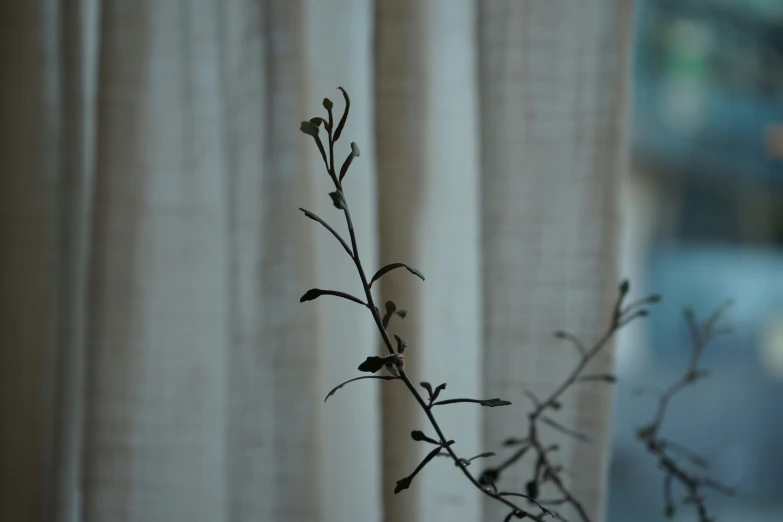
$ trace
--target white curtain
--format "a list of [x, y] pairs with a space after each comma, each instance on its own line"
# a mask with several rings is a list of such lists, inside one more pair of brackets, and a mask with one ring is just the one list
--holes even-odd
[[[501, 441], [526, 429], [524, 389], [549, 392], [574, 363], [573, 353], [551, 340], [551, 331], [565, 327], [589, 339], [602, 327], [617, 284], [616, 195], [624, 166], [631, 0], [24, 0], [0, 4], [0, 521], [177, 522], [502, 520], [508, 512], [484, 500], [446, 459], [434, 461], [404, 493], [393, 495], [394, 482], [413, 471], [426, 449], [409, 439], [411, 429], [431, 430], [399, 383], [358, 382], [322, 401], [329, 388], [356, 375], [356, 365], [381, 347], [368, 313], [349, 302], [326, 298], [300, 305], [299, 296], [313, 286], [362, 293], [354, 268], [334, 240], [297, 210], [304, 206], [344, 230], [327, 194], [329, 182], [311, 140], [298, 131], [299, 122], [320, 113], [326, 95], [342, 108], [338, 84], [351, 94], [352, 107], [343, 142], [356, 141], [362, 152], [345, 181], [363, 260], [369, 270], [391, 261], [405, 261], [425, 273], [426, 282], [395, 271], [383, 280], [376, 298], [393, 300], [410, 314], [392, 327], [408, 341], [407, 366], [414, 381], [446, 382], [451, 397], [504, 397], [515, 403], [506, 409], [443, 408], [438, 418], [462, 455], [498, 449]], [[566, 440], [559, 459], [572, 471], [567, 478], [595, 521], [603, 519], [611, 390], [585, 386], [564, 403], [563, 420], [594, 435], [592, 446]], [[522, 489], [528, 468], [520, 465], [505, 477], [507, 488]], [[611, 369], [609, 352], [598, 364]]]
[[[607, 327], [618, 281], [619, 183], [626, 161], [626, 119], [629, 91], [632, 2], [611, 0], [563, 2], [481, 2], [480, 16], [483, 184], [482, 228], [485, 372], [487, 393], [523, 404], [525, 389], [546, 397], [579, 360], [572, 347], [553, 338], [552, 332], [565, 328], [586, 341], [597, 339]], [[591, 435], [591, 445], [570, 441], [552, 431], [549, 437], [563, 446], [559, 458], [574, 493], [594, 520], [603, 520], [610, 435], [611, 389], [598, 382], [569, 392], [558, 418], [566, 425]], [[484, 421], [485, 442], [497, 445], [508, 433], [524, 436], [521, 419], [493, 414]], [[612, 351], [602, 351], [592, 367], [600, 373], [613, 370]], [[531, 468], [515, 467], [511, 476], [516, 491], [523, 491]], [[487, 505], [487, 520], [503, 519], [497, 505]]]

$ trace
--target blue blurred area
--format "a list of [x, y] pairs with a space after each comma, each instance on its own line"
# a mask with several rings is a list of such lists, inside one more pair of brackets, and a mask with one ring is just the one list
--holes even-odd
[[[773, 507], [783, 490], [783, 323], [783, 252], [772, 250], [744, 250], [723, 246], [670, 246], [656, 249], [650, 264], [649, 286], [666, 297], [650, 317], [649, 334], [652, 353], [642, 370], [630, 379], [621, 379], [618, 388], [618, 405], [615, 422], [615, 449], [612, 479], [610, 521], [639, 520], [636, 515], [643, 511], [648, 520], [662, 520], [662, 475], [635, 438], [634, 429], [652, 418], [655, 398], [636, 393], [639, 386], [664, 389], [685, 370], [692, 352], [690, 335], [682, 312], [689, 307], [703, 319], [731, 296], [734, 302], [721, 323], [731, 328], [730, 334], [718, 337], [706, 348], [702, 366], [710, 370], [712, 377], [683, 392], [673, 403], [664, 426], [666, 435], [706, 457], [712, 464], [710, 476], [751, 494], [752, 501], [714, 499], [721, 510], [715, 513], [736, 512], [735, 518], [718, 517], [722, 520], [783, 520], [783, 505]], [[767, 518], [743, 518], [757, 512], [775, 508]], [[780, 333], [777, 338], [767, 338], [776, 327]]]
[[[670, 174], [737, 183], [771, 184], [783, 189], [783, 162], [768, 155], [766, 134], [769, 125], [783, 123], [783, 13], [775, 18], [765, 18], [746, 9], [752, 2], [734, 2], [711, 0], [640, 0], [638, 11], [637, 46], [634, 70], [633, 151], [638, 161], [655, 165], [662, 175]], [[783, 1], [776, 0], [769, 5], [783, 7]]]
[[[682, 310], [689, 308], [703, 319], [728, 299], [734, 300], [723, 321], [733, 332], [710, 343], [702, 362], [713, 376], [682, 393], [672, 404], [663, 429], [664, 435], [704, 455], [711, 463], [710, 476], [746, 492], [746, 498], [732, 499], [709, 495], [713, 515], [722, 522], [783, 522], [783, 130], [783, 0], [639, 0], [634, 82], [633, 169], [628, 183], [643, 185], [644, 200], [652, 201], [652, 211], [628, 233], [647, 237], [633, 269], [642, 288], [664, 297], [638, 335], [619, 343], [618, 350], [627, 351], [627, 369], [619, 369], [608, 518], [610, 522], [664, 521], [663, 474], [635, 437], [635, 430], [653, 417], [656, 399], [637, 390], [665, 388], [683, 373], [691, 354], [691, 341]], [[678, 510], [677, 520], [698, 520], [694, 512], [686, 505]]]
[[731, 336], [715, 342], [731, 349], [717, 351], [721, 360], [726, 359], [738, 364], [759, 365], [757, 351], [753, 349], [758, 333], [771, 321], [783, 319], [783, 251], [776, 249], [740, 249], [730, 245], [675, 245], [657, 247], [651, 257], [649, 287], [666, 297], [665, 305], [660, 308], [667, 313], [652, 314], [650, 318], [652, 343], [655, 347], [655, 360], [666, 361], [672, 359], [680, 360], [690, 344], [686, 324], [681, 314], [671, 313], [690, 308], [704, 315], [731, 297], [733, 303], [726, 316], [732, 330]]

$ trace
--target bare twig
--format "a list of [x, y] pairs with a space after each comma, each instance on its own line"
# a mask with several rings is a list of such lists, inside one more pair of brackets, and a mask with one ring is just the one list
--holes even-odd
[[[510, 511], [504, 520], [529, 519], [540, 522], [547, 516], [566, 521], [558, 512], [547, 509], [544, 505], [573, 507], [582, 522], [590, 522], [586, 509], [565, 484], [562, 477], [563, 467], [553, 463], [551, 455], [558, 450], [558, 445], [544, 445], [539, 432], [539, 421], [569, 436], [585, 441], [587, 436], [568, 428], [548, 415], [561, 409], [561, 397], [576, 384], [588, 382], [614, 383], [617, 379], [612, 374], [585, 374], [588, 365], [609, 343], [618, 330], [629, 323], [648, 314], [646, 306], [659, 302], [661, 297], [654, 295], [624, 304], [630, 285], [626, 280], [620, 285], [609, 323], [596, 342], [588, 347], [576, 335], [563, 331], [556, 332], [554, 336], [567, 341], [575, 347], [579, 358], [574, 368], [551, 394], [542, 400], [529, 391], [525, 392], [532, 402], [527, 435], [523, 438], [508, 438], [504, 446], [519, 446], [512, 455], [495, 467], [485, 469], [477, 479], [468, 469], [472, 460], [493, 455], [490, 451], [467, 459], [458, 456], [452, 447], [454, 441], [446, 437], [433, 413], [433, 407], [459, 403], [473, 403], [491, 407], [511, 404], [505, 400], [460, 398], [436, 401], [439, 395], [446, 387], [445, 382], [434, 389], [427, 381], [420, 384], [429, 393], [426, 401], [413, 384], [404, 369], [403, 349], [408, 345], [398, 336], [394, 336], [397, 342], [396, 351], [388, 332], [388, 325], [393, 313], [405, 318], [406, 311], [397, 311], [393, 302], [386, 302], [386, 314], [383, 318], [372, 296], [371, 285], [391, 270], [404, 268], [423, 280], [424, 276], [417, 270], [403, 263], [394, 263], [380, 268], [369, 281], [360, 258], [354, 225], [342, 187], [342, 182], [354, 158], [359, 157], [359, 148], [351, 142], [351, 153], [342, 165], [339, 176], [335, 168], [334, 146], [346, 123], [350, 101], [346, 92], [340, 87], [346, 102], [346, 109], [335, 131], [331, 100], [325, 99], [323, 104], [329, 119], [315, 118], [301, 124], [301, 131], [313, 137], [336, 190], [329, 194], [335, 207], [343, 211], [350, 238], [350, 244], [322, 219], [308, 210], [301, 209], [307, 217], [323, 225], [338, 241], [354, 262], [365, 296], [365, 301], [341, 291], [314, 289], [308, 291], [300, 301], [308, 301], [323, 295], [337, 296], [360, 304], [369, 309], [389, 357], [369, 357], [358, 369], [375, 373], [385, 366], [393, 376], [367, 376], [350, 379], [331, 390], [327, 397], [346, 384], [363, 379], [401, 380], [424, 412], [437, 437], [428, 437], [418, 430], [411, 432], [411, 439], [436, 446], [409, 476], [397, 481], [395, 493], [407, 489], [416, 475], [426, 464], [439, 455], [448, 456], [472, 484], [485, 495], [505, 505]], [[706, 462], [694, 452], [670, 440], [660, 437], [659, 433], [669, 402], [684, 388], [707, 376], [707, 372], [697, 366], [708, 339], [727, 331], [715, 327], [726, 306], [711, 315], [704, 323], [698, 325], [690, 312], [686, 314], [694, 349], [686, 371], [670, 388], [658, 393], [659, 403], [652, 421], [636, 433], [665, 471], [663, 488], [667, 515], [672, 516], [676, 509], [672, 485], [677, 482], [687, 490], [683, 503], [695, 504], [701, 522], [710, 522], [703, 495], [703, 489], [711, 489], [732, 496], [737, 492], [730, 487], [692, 473], [681, 467], [676, 456], [706, 469]], [[502, 472], [528, 455], [535, 456], [534, 472], [523, 493], [500, 491], [496, 485]], [[548, 482], [560, 493], [557, 499], [539, 500], [540, 486]], [[524, 498], [542, 510], [539, 514], [529, 511], [512, 502], [508, 497]], [[318, 134], [322, 125], [328, 134], [328, 149], [324, 146]]]
[[[308, 211], [304, 211], [306, 215], [322, 224], [337, 238], [353, 260], [364, 290], [366, 302], [342, 292], [330, 291], [318, 291], [322, 294], [336, 295], [365, 305], [370, 311], [386, 348], [390, 355], [396, 355], [395, 349], [371, 292], [371, 286], [361, 261], [353, 221], [342, 188], [342, 178], [345, 174], [346, 165], [338, 177], [334, 165], [334, 144], [340, 135], [333, 130], [332, 102], [326, 98], [323, 104], [328, 113], [328, 121], [318, 117], [302, 124], [301, 130], [315, 139], [329, 175], [337, 191], [330, 194], [335, 206], [344, 212], [350, 239], [350, 246], [329, 226], [325, 222]], [[404, 369], [404, 358], [395, 358], [396, 367], [394, 371], [404, 384], [424, 412], [436, 434], [439, 447], [430, 452], [412, 474], [398, 481], [395, 493], [406, 489], [417, 472], [444, 449], [469, 481], [484, 494], [504, 504], [512, 510], [509, 517], [528, 518], [538, 522], [542, 522], [546, 510], [539, 514], [528, 511], [515, 504], [495, 489], [483, 485], [468, 470], [469, 460], [459, 457], [452, 448], [453, 440], [447, 439], [433, 413], [433, 407], [440, 404], [448, 404], [456, 402], [475, 402], [490, 406], [498, 406], [511, 403], [497, 399], [486, 401], [478, 401], [470, 399], [449, 400], [436, 402], [432, 395], [427, 403], [411, 381]], [[322, 123], [328, 135], [328, 160], [318, 134]], [[347, 115], [347, 108], [338, 127], [340, 132], [344, 126]], [[423, 276], [406, 265], [396, 265], [406, 267], [410, 271], [423, 279]], [[346, 101], [346, 107], [350, 104], [347, 93], [341, 88]], [[380, 277], [382, 273], [373, 277], [373, 281]], [[352, 150], [359, 151], [353, 143]]]
[[366, 379], [392, 380], [400, 379], [399, 377], [393, 376], [381, 376], [372, 375], [368, 376], [362, 376], [350, 379], [333, 388], [325, 397], [324, 402], [326, 402], [330, 396], [334, 395], [337, 390], [350, 383], [356, 381]]
[[562, 469], [551, 461], [550, 454], [557, 450], [557, 446], [546, 446], [541, 439], [539, 431], [539, 422], [581, 441], [588, 441], [587, 435], [574, 431], [545, 414], [549, 411], [554, 412], [561, 409], [560, 398], [575, 384], [593, 381], [598, 382], [612, 383], [616, 381], [615, 376], [610, 374], [584, 374], [585, 370], [598, 353], [605, 348], [618, 330], [633, 320], [647, 315], [647, 310], [640, 307], [644, 305], [657, 303], [661, 298], [656, 295], [635, 301], [623, 308], [623, 302], [630, 288], [629, 282], [624, 281], [620, 286], [608, 326], [596, 342], [588, 348], [577, 336], [565, 331], [554, 332], [555, 337], [567, 341], [575, 347], [579, 356], [577, 363], [561, 384], [547, 397], [542, 400], [529, 391], [524, 392], [532, 402], [534, 407], [528, 415], [529, 422], [527, 436], [520, 439], [508, 439], [523, 446], [497, 466], [483, 471], [482, 478], [485, 482], [494, 484], [504, 470], [528, 454], [532, 454], [537, 459], [533, 476], [527, 484], [527, 496], [537, 498], [540, 492], [540, 485], [546, 482], [552, 483], [561, 496], [554, 505], [570, 505], [576, 512], [582, 522], [589, 522], [589, 517], [583, 505], [568, 488], [563, 481], [561, 474]]
[[666, 515], [671, 517], [675, 514], [677, 505], [672, 492], [674, 481], [683, 487], [687, 493], [683, 503], [694, 504], [700, 522], [709, 522], [713, 520], [709, 515], [703, 493], [705, 489], [710, 489], [731, 497], [737, 494], [737, 490], [686, 469], [677, 462], [675, 456], [682, 457], [699, 467], [706, 468], [708, 463], [693, 451], [660, 435], [661, 427], [671, 400], [683, 390], [709, 374], [705, 371], [700, 369], [698, 364], [709, 341], [726, 329], [716, 330], [717, 322], [730, 304], [730, 301], [718, 308], [704, 323], [698, 323], [691, 311], [686, 310], [685, 316], [692, 343], [691, 357], [685, 371], [669, 388], [660, 393], [658, 405], [652, 421], [637, 431], [637, 436], [645, 445], [648, 450], [658, 461], [659, 466], [664, 472], [664, 498]]

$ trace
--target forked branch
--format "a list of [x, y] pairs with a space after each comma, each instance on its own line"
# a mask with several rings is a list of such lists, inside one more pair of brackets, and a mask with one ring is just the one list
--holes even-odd
[[[477, 400], [473, 399], [451, 399], [436, 401], [438, 394], [445, 389], [445, 384], [441, 385], [433, 392], [427, 383], [422, 383], [422, 387], [429, 390], [429, 399], [425, 400], [413, 384], [404, 369], [404, 358], [401, 352], [408, 345], [397, 335], [397, 351], [387, 330], [393, 312], [404, 318], [402, 311], [396, 311], [396, 305], [387, 303], [387, 313], [383, 318], [372, 297], [371, 284], [393, 269], [404, 268], [423, 280], [424, 276], [417, 270], [403, 263], [394, 263], [381, 268], [369, 281], [360, 258], [354, 226], [348, 204], [342, 189], [342, 183], [352, 162], [359, 154], [357, 144], [351, 143], [351, 153], [345, 161], [338, 175], [335, 169], [334, 144], [340, 137], [347, 119], [350, 100], [344, 89], [340, 88], [345, 99], [346, 108], [335, 131], [334, 127], [333, 104], [329, 99], [324, 99], [323, 105], [328, 114], [328, 118], [314, 118], [301, 124], [300, 130], [314, 138], [328, 174], [336, 190], [329, 194], [335, 207], [343, 212], [350, 237], [350, 244], [322, 219], [311, 212], [303, 209], [305, 214], [325, 227], [340, 243], [354, 262], [365, 294], [365, 301], [344, 292], [314, 289], [307, 292], [301, 300], [305, 301], [324, 295], [338, 296], [366, 306], [370, 311], [389, 356], [384, 357], [372, 356], [359, 366], [360, 371], [375, 372], [385, 368], [391, 373], [392, 377], [372, 376], [386, 380], [401, 380], [424, 412], [438, 438], [421, 438], [417, 430], [413, 439], [437, 445], [410, 475], [398, 481], [394, 491], [398, 493], [409, 487], [413, 479], [422, 468], [441, 452], [446, 452], [469, 481], [484, 494], [506, 505], [511, 511], [511, 516], [519, 519], [526, 518], [539, 522], [543, 522], [543, 516], [549, 512], [545, 509], [538, 513], [524, 509], [508, 499], [508, 495], [481, 484], [467, 468], [473, 459], [489, 455], [483, 454], [467, 459], [459, 457], [452, 447], [454, 441], [446, 437], [433, 412], [433, 407], [463, 402], [471, 402], [491, 407], [511, 404], [500, 399]], [[319, 129], [323, 126], [327, 134], [327, 147], [321, 141]], [[331, 391], [327, 397], [346, 384], [362, 377], [344, 382]]]

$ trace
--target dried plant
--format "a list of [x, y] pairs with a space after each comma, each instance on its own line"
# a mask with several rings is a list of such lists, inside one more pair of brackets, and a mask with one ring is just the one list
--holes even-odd
[[[356, 267], [364, 292], [364, 299], [336, 290], [310, 289], [301, 297], [300, 302], [309, 301], [322, 296], [334, 296], [349, 300], [368, 309], [372, 316], [388, 353], [385, 357], [371, 355], [357, 367], [359, 371], [374, 374], [385, 368], [391, 375], [366, 375], [351, 379], [337, 386], [328, 393], [325, 400], [348, 383], [364, 379], [376, 379], [402, 382], [424, 412], [435, 435], [431, 437], [418, 430], [411, 432], [411, 439], [428, 444], [434, 447], [416, 468], [407, 476], [397, 481], [394, 492], [398, 493], [408, 488], [416, 476], [433, 458], [442, 453], [447, 454], [470, 482], [482, 493], [506, 505], [510, 511], [509, 517], [527, 518], [540, 522], [551, 512], [541, 505], [537, 513], [519, 506], [509, 498], [510, 494], [483, 486], [468, 468], [474, 459], [495, 455], [486, 452], [469, 458], [460, 457], [452, 447], [455, 441], [445, 435], [435, 416], [436, 408], [463, 403], [472, 403], [489, 407], [507, 406], [512, 403], [498, 398], [484, 399], [461, 398], [438, 400], [447, 386], [443, 383], [433, 388], [431, 384], [423, 381], [419, 386], [428, 393], [426, 400], [410, 379], [404, 368], [404, 351], [408, 344], [398, 335], [390, 336], [388, 331], [390, 320], [395, 316], [404, 318], [406, 313], [390, 301], [386, 301], [384, 314], [376, 307], [371, 285], [393, 269], [404, 268], [424, 281], [424, 276], [417, 270], [403, 263], [393, 263], [380, 268], [369, 280], [361, 260], [353, 222], [342, 184], [350, 166], [360, 153], [357, 143], [350, 143], [351, 151], [337, 171], [335, 163], [335, 144], [341, 136], [350, 110], [350, 99], [344, 88], [339, 88], [345, 100], [345, 109], [339, 121], [335, 126], [332, 100], [323, 99], [323, 106], [327, 113], [327, 119], [316, 117], [301, 123], [300, 130], [313, 138], [323, 160], [325, 168], [336, 189], [328, 194], [334, 206], [343, 213], [350, 238], [348, 242], [322, 218], [307, 210], [301, 209], [307, 217], [319, 223], [329, 231], [341, 245]], [[327, 140], [326, 144], [321, 140], [320, 133], [321, 128], [325, 129]]]
[[[484, 470], [479, 481], [496, 489], [502, 472], [529, 454], [536, 456], [532, 478], [527, 482], [525, 494], [518, 494], [539, 505], [556, 506], [570, 505], [576, 512], [582, 522], [591, 522], [581, 503], [567, 487], [561, 475], [564, 468], [553, 463], [551, 455], [558, 450], [558, 445], [547, 445], [541, 440], [538, 428], [539, 421], [581, 442], [589, 442], [589, 436], [575, 431], [546, 416], [547, 411], [555, 412], [560, 409], [559, 398], [573, 385], [586, 381], [613, 383], [617, 381], [613, 374], [592, 374], [586, 372], [589, 361], [603, 349], [619, 328], [636, 318], [646, 316], [648, 312], [643, 306], [659, 302], [660, 296], [654, 295], [622, 307], [623, 296], [628, 292], [627, 282], [620, 286], [620, 295], [615, 305], [611, 323], [603, 335], [589, 348], [570, 332], [556, 332], [554, 336], [568, 341], [575, 347], [579, 355], [578, 363], [562, 384], [547, 399], [541, 400], [531, 393], [527, 392], [535, 407], [529, 414], [528, 434], [523, 438], [508, 438], [503, 446], [517, 447], [516, 451], [498, 466]], [[718, 328], [717, 322], [728, 307], [728, 303], [714, 312], [707, 320], [699, 324], [690, 310], [685, 312], [693, 346], [690, 360], [683, 374], [667, 389], [659, 393], [659, 403], [652, 421], [637, 431], [637, 436], [664, 472], [663, 485], [666, 517], [673, 517], [676, 510], [672, 486], [678, 483], [687, 493], [681, 504], [694, 504], [700, 522], [714, 522], [708, 514], [703, 491], [709, 489], [731, 496], [736, 495], [737, 490], [689, 469], [693, 467], [706, 469], [708, 465], [705, 459], [686, 447], [661, 435], [661, 427], [670, 401], [685, 388], [708, 376], [710, 372], [698, 367], [707, 343], [717, 335], [729, 332], [728, 328]], [[542, 486], [547, 483], [553, 484], [559, 496], [552, 499], [539, 499]], [[553, 511], [553, 516], [565, 521], [560, 513]]]
[[657, 460], [659, 467], [664, 473], [664, 488], [665, 515], [670, 518], [675, 515], [677, 503], [674, 499], [673, 488], [675, 484], [679, 484], [686, 494], [681, 504], [692, 504], [697, 512], [700, 522], [711, 522], [715, 520], [709, 515], [703, 493], [707, 490], [713, 490], [728, 496], [737, 496], [737, 490], [712, 479], [699, 472], [695, 468], [706, 470], [709, 463], [695, 452], [676, 442], [661, 435], [661, 428], [668, 407], [672, 399], [684, 389], [709, 376], [709, 372], [700, 367], [701, 358], [708, 343], [717, 336], [729, 332], [728, 328], [718, 326], [718, 321], [730, 304], [729, 302], [719, 308], [703, 322], [698, 322], [692, 311], [686, 309], [685, 316], [692, 341], [692, 350], [690, 360], [683, 374], [664, 391], [660, 393], [658, 405], [653, 420], [637, 431], [637, 437]]
[[[331, 233], [354, 263], [364, 291], [364, 299], [339, 290], [310, 289], [301, 297], [300, 302], [310, 301], [323, 296], [339, 297], [366, 307], [372, 316], [388, 354], [384, 356], [369, 356], [358, 367], [359, 371], [372, 374], [355, 377], [336, 386], [326, 396], [325, 401], [347, 384], [364, 379], [402, 382], [424, 412], [435, 435], [430, 437], [420, 430], [411, 431], [411, 439], [434, 447], [409, 475], [396, 481], [395, 494], [409, 488], [416, 475], [435, 457], [444, 456], [451, 459], [468, 480], [482, 493], [509, 508], [505, 522], [515, 519], [529, 519], [541, 522], [547, 517], [566, 520], [554, 507], [570, 504], [583, 522], [590, 522], [582, 504], [568, 488], [562, 478], [563, 468], [552, 461], [559, 447], [542, 440], [539, 428], [542, 424], [585, 442], [588, 437], [569, 428], [552, 417], [561, 407], [561, 398], [574, 386], [587, 382], [616, 382], [615, 375], [589, 373], [588, 363], [606, 346], [618, 330], [632, 321], [648, 314], [647, 306], [658, 302], [661, 297], [654, 295], [625, 304], [630, 287], [627, 281], [621, 282], [608, 326], [601, 337], [591, 346], [584, 345], [575, 335], [564, 331], [556, 332], [555, 336], [573, 345], [579, 356], [578, 362], [562, 383], [546, 398], [540, 399], [531, 392], [526, 393], [533, 403], [527, 433], [523, 438], [508, 438], [503, 445], [516, 448], [513, 454], [499, 465], [474, 476], [468, 468], [473, 460], [496, 455], [489, 451], [469, 458], [459, 456], [452, 447], [455, 441], [445, 435], [435, 416], [435, 408], [462, 403], [471, 403], [489, 407], [508, 406], [510, 402], [499, 398], [483, 399], [459, 398], [438, 400], [446, 388], [446, 383], [433, 387], [428, 381], [418, 384], [427, 394], [425, 399], [405, 372], [404, 355], [407, 344], [399, 335], [389, 335], [389, 327], [392, 317], [404, 318], [407, 313], [391, 301], [385, 301], [383, 314], [372, 296], [372, 285], [390, 271], [402, 268], [424, 281], [424, 276], [416, 269], [399, 262], [380, 267], [369, 280], [360, 257], [354, 226], [342, 183], [352, 163], [360, 154], [358, 146], [351, 141], [349, 153], [338, 170], [335, 161], [335, 145], [342, 135], [350, 111], [350, 98], [341, 86], [346, 108], [335, 126], [333, 102], [327, 98], [322, 101], [328, 118], [316, 117], [301, 123], [300, 130], [313, 138], [335, 190], [329, 193], [333, 205], [343, 213], [349, 234], [348, 242], [327, 222], [309, 210], [301, 209], [305, 216], [319, 223]], [[706, 375], [698, 366], [700, 356], [711, 335], [716, 334], [717, 313], [702, 325], [697, 325], [690, 314], [689, 322], [694, 340], [694, 355], [683, 378], [662, 394], [656, 417], [637, 434], [664, 469], [667, 513], [675, 513], [670, 484], [678, 480], [690, 493], [686, 500], [696, 504], [703, 522], [709, 521], [701, 492], [706, 487], [732, 494], [733, 490], [708, 479], [688, 472], [680, 465], [677, 457], [685, 457], [696, 463], [693, 453], [660, 436], [659, 431], [669, 400], [685, 386]], [[526, 484], [525, 493], [505, 491], [498, 487], [502, 472], [528, 455], [535, 457], [534, 474]], [[552, 484], [560, 496], [543, 500], [539, 494], [544, 484]], [[526, 500], [529, 507], [523, 507], [514, 501], [518, 498]], [[321, 140], [321, 128], [326, 132], [326, 144]], [[385, 368], [389, 375], [374, 375]]]
[[[582, 504], [565, 484], [562, 475], [563, 467], [553, 463], [553, 456], [560, 447], [555, 444], [547, 444], [542, 438], [539, 425], [543, 424], [568, 436], [584, 442], [589, 441], [589, 436], [571, 429], [552, 417], [561, 407], [561, 398], [574, 386], [588, 382], [615, 383], [616, 377], [612, 374], [601, 374], [591, 373], [588, 368], [589, 364], [609, 343], [618, 330], [632, 321], [649, 314], [647, 307], [660, 301], [658, 294], [624, 304], [630, 289], [629, 283], [625, 280], [621, 285], [606, 329], [597, 341], [589, 347], [576, 336], [566, 331], [557, 331], [554, 335], [572, 345], [577, 352], [578, 362], [562, 383], [546, 398], [540, 399], [531, 391], [525, 392], [534, 405], [528, 416], [528, 429], [525, 436], [508, 438], [502, 445], [516, 448], [512, 455], [497, 466], [485, 469], [481, 475], [479, 482], [497, 491], [502, 472], [529, 455], [533, 456], [535, 461], [532, 476], [525, 485], [525, 493], [513, 493], [539, 505], [552, 506], [571, 505], [583, 522], [589, 522], [589, 517]], [[549, 499], [539, 498], [544, 484], [552, 484], [559, 496]], [[558, 512], [550, 510], [554, 517], [565, 520]]]

